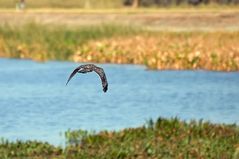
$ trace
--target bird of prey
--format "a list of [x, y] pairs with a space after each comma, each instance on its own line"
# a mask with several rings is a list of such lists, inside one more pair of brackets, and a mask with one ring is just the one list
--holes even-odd
[[86, 65], [81, 65], [74, 70], [69, 77], [66, 84], [66, 86], [71, 79], [76, 73], [86, 73], [94, 71], [95, 72], [99, 75], [102, 82], [103, 91], [106, 92], [108, 89], [108, 84], [106, 76], [103, 69], [93, 64], [84, 64]]

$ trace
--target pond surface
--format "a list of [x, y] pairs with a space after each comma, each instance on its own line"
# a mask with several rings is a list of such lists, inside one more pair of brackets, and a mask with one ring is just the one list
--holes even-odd
[[46, 141], [56, 145], [64, 145], [64, 135], [59, 135], [69, 129], [104, 130], [118, 130], [123, 128], [140, 126], [146, 123], [149, 118], [156, 119], [160, 116], [169, 118], [176, 116], [183, 120], [199, 119], [208, 120], [217, 123], [235, 123], [239, 124], [239, 72], [234, 72], [229, 73], [221, 72], [197, 71], [147, 71], [144, 66], [130, 65], [118, 65], [106, 64], [98, 65], [104, 68], [108, 78], [109, 85], [109, 89], [107, 93], [103, 93], [99, 77], [95, 73], [83, 74], [77, 74], [67, 86], [64, 86], [69, 75], [79, 64], [68, 62], [53, 62], [41, 63], [25, 60], [20, 60], [0, 59], [0, 137], [11, 140], [20, 139], [24, 140], [31, 139]]

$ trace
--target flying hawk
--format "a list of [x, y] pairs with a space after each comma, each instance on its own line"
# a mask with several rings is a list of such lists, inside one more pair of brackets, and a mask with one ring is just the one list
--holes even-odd
[[106, 92], [108, 88], [108, 84], [106, 76], [103, 69], [93, 64], [84, 64], [86, 65], [81, 65], [74, 70], [71, 74], [67, 81], [66, 86], [71, 79], [76, 73], [86, 73], [94, 71], [95, 72], [100, 76], [102, 83], [103, 91]]

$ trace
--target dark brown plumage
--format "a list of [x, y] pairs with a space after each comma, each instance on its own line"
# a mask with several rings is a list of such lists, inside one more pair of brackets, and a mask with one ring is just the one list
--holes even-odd
[[86, 65], [82, 65], [76, 68], [71, 74], [67, 81], [66, 86], [71, 79], [76, 73], [86, 73], [91, 72], [93, 71], [97, 73], [101, 79], [102, 83], [103, 90], [105, 93], [108, 89], [108, 84], [106, 76], [103, 69], [93, 64], [84, 64]]

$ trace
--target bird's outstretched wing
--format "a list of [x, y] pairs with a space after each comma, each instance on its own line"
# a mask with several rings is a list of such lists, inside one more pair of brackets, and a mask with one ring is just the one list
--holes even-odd
[[72, 72], [67, 81], [66, 86], [68, 83], [71, 79], [78, 71], [81, 67], [80, 65], [79, 67], [78, 67]]
[[95, 67], [94, 70], [100, 77], [100, 78], [102, 82], [103, 91], [106, 92], [108, 89], [108, 84], [107, 79], [105, 73], [103, 69], [99, 67]]
[[76, 73], [85, 73], [94, 71], [95, 72], [99, 75], [102, 82], [103, 91], [106, 92], [108, 89], [108, 84], [104, 70], [102, 68], [98, 67], [93, 64], [84, 64], [86, 65], [82, 65], [76, 68], [71, 74], [67, 81], [66, 86], [71, 79]]

